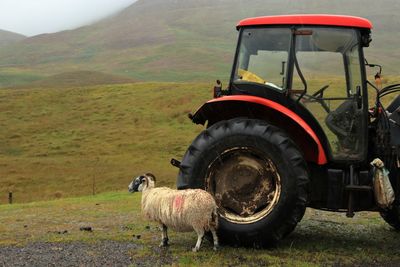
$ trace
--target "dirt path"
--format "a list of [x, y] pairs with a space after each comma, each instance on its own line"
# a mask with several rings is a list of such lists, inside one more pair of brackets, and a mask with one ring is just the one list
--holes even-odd
[[95, 245], [75, 242], [69, 243], [31, 243], [24, 247], [0, 247], [0, 266], [128, 266], [134, 263], [128, 252], [140, 248], [136, 244], [129, 242], [122, 242], [106, 241]]

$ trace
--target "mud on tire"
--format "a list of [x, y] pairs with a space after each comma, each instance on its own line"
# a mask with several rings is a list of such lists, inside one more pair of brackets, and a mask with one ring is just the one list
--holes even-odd
[[222, 242], [235, 245], [258, 246], [274, 244], [292, 231], [304, 215], [307, 199], [307, 189], [309, 180], [305, 162], [303, 157], [292, 140], [279, 129], [261, 120], [247, 119], [233, 119], [225, 121], [218, 122], [202, 132], [193, 142], [183, 157], [178, 178], [178, 185], [179, 189], [190, 188], [204, 188], [213, 194], [219, 207], [220, 220], [218, 233]]

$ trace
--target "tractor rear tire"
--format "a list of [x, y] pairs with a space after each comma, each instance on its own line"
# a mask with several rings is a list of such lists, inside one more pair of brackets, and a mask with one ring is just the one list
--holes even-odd
[[[395, 162], [390, 168], [389, 166], [389, 175], [390, 181], [394, 191], [396, 192], [396, 196], [395, 200], [390, 209], [382, 210], [380, 212], [381, 217], [391, 226], [395, 229], [395, 230], [400, 231], [400, 196], [398, 192], [399, 192], [400, 180], [400, 169], [398, 168], [397, 167]], [[400, 95], [399, 97], [398, 96], [400, 102]]]
[[212, 194], [216, 200], [218, 206], [219, 224], [218, 234], [222, 243], [257, 247], [274, 245], [278, 241], [293, 231], [297, 224], [303, 217], [307, 201], [309, 179], [305, 160], [292, 140], [278, 128], [260, 120], [248, 119], [233, 119], [225, 121], [218, 122], [202, 132], [193, 142], [184, 156], [181, 165], [178, 180], [186, 184], [188, 188], [204, 188]]
[[391, 209], [383, 211], [380, 212], [381, 217], [391, 226], [395, 229], [395, 230], [400, 231], [400, 206], [398, 205], [394, 205]]

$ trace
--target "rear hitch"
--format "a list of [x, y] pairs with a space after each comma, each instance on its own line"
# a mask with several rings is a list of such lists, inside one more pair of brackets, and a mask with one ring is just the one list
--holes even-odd
[[181, 162], [173, 158], [170, 160], [171, 165], [180, 169], [181, 163]]

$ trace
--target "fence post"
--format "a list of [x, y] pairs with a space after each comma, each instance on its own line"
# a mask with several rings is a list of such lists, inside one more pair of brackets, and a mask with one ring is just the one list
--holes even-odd
[[11, 192], [9, 192], [8, 198], [9, 204], [12, 204], [13, 200], [13, 193]]

